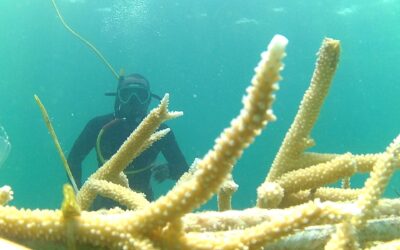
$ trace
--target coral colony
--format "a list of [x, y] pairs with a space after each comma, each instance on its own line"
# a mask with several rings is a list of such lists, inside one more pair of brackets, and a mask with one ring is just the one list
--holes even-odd
[[[230, 202], [233, 194], [237, 187], [231, 175], [232, 168], [245, 149], [268, 123], [275, 120], [272, 108], [285, 55], [285, 49], [288, 42], [284, 36], [276, 35], [271, 41], [266, 52], [261, 54], [261, 58], [243, 101], [243, 108], [216, 140], [215, 144], [203, 158], [194, 162], [191, 168], [166, 195], [151, 203], [141, 194], [130, 190], [123, 170], [128, 164], [151, 144], [166, 134], [168, 130], [156, 131], [162, 122], [180, 116], [181, 112], [168, 112], [169, 95], [165, 95], [159, 106], [151, 111], [136, 130], [132, 133], [113, 157], [89, 177], [77, 194], [69, 185], [64, 185], [64, 200], [60, 210], [29, 210], [6, 205], [12, 197], [12, 189], [6, 185], [0, 189], [0, 244], [17, 249], [99, 249], [350, 249], [388, 249], [400, 247], [400, 200], [380, 198], [393, 172], [400, 164], [400, 137], [396, 138], [387, 148], [376, 154], [355, 155], [350, 153], [340, 154], [324, 154], [306, 151], [315, 144], [310, 134], [328, 92], [338, 64], [340, 52], [340, 41], [327, 38], [322, 43], [310, 85], [303, 98], [296, 116], [282, 143], [264, 182], [257, 189], [257, 206], [243, 210], [232, 210]], [[129, 209], [125, 210], [118, 208], [108, 210], [88, 211], [96, 195], [109, 197]], [[351, 188], [350, 177], [359, 172], [371, 172], [362, 189]], [[213, 196], [217, 194], [219, 211], [192, 212]], [[342, 180], [342, 188], [333, 188], [325, 185]]]

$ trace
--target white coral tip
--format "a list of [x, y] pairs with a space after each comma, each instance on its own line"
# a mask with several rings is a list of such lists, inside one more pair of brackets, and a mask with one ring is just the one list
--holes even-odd
[[284, 51], [288, 43], [288, 39], [285, 36], [277, 34], [272, 39], [268, 47], [268, 50], [277, 50]]

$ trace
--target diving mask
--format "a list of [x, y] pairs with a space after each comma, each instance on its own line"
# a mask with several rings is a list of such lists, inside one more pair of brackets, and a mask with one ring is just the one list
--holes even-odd
[[132, 98], [135, 98], [139, 104], [145, 104], [149, 102], [151, 97], [151, 93], [150, 93], [149, 89], [139, 84], [130, 84], [127, 86], [121, 87], [118, 91], [117, 96], [118, 94], [118, 98], [121, 103], [126, 104], [130, 102]]

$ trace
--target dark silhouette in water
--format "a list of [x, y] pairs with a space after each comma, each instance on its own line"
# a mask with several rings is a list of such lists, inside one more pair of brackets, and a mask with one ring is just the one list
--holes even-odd
[[[149, 82], [142, 76], [138, 74], [133, 74], [126, 77], [121, 77], [119, 81], [116, 93], [108, 93], [107, 95], [115, 96], [114, 113], [98, 116], [89, 121], [75, 142], [68, 157], [68, 163], [79, 188], [81, 185], [81, 177], [82, 173], [81, 164], [90, 151], [94, 148], [96, 149], [98, 162], [100, 166], [115, 153], [126, 139], [137, 127], [147, 114], [148, 108], [152, 97], [159, 98], [159, 97], [151, 93]], [[133, 190], [144, 193], [149, 201], [153, 199], [153, 194], [150, 182], [152, 173], [156, 180], [160, 182], [168, 178], [176, 180], [188, 169], [188, 165], [176, 141], [174, 134], [171, 130], [167, 135], [155, 143], [141, 154], [127, 167], [125, 172], [128, 177], [130, 186]], [[93, 209], [114, 207], [118, 204], [108, 199], [99, 197], [94, 202]], [[160, 152], [161, 152], [168, 163], [155, 166], [154, 162]], [[166, 124], [162, 124], [158, 130], [168, 128]]]

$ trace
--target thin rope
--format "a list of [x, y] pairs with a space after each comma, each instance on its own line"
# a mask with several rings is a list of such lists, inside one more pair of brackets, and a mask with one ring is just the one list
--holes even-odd
[[57, 15], [61, 21], [63, 25], [72, 35], [76, 37], [92, 50], [101, 60], [109, 69], [117, 80], [119, 79], [119, 75], [108, 61], [103, 55], [95, 46], [82, 36], [71, 28], [66, 22], [63, 17], [55, 1], [56, 0], [51, 0], [54, 7], [56, 11]]

